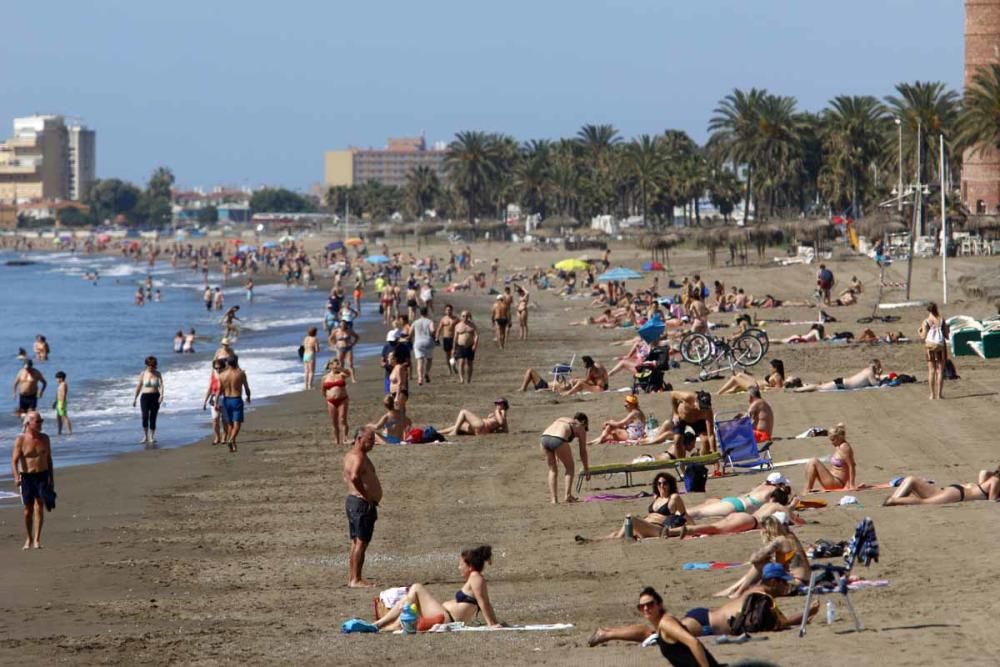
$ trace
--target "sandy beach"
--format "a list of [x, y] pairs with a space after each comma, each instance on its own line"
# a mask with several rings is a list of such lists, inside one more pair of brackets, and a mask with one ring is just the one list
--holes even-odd
[[[626, 513], [644, 514], [648, 500], [549, 505], [538, 436], [553, 418], [584, 410], [594, 425], [623, 415], [620, 392], [562, 398], [546, 392], [517, 393], [524, 368], [546, 369], [572, 355], [591, 354], [610, 368], [629, 332], [565, 325], [597, 312], [586, 299], [572, 300], [534, 291], [530, 338], [499, 352], [487, 331], [492, 297], [480, 293], [438, 294], [437, 303], [471, 308], [483, 335], [473, 385], [464, 388], [448, 375], [438, 350], [430, 386], [412, 386], [408, 414], [419, 425], [449, 426], [460, 406], [484, 415], [501, 395], [510, 401], [510, 434], [462, 437], [457, 444], [377, 447], [371, 455], [386, 492], [364, 573], [380, 585], [375, 591], [346, 588], [348, 541], [340, 463], [344, 451], [331, 445], [328, 419], [319, 392], [290, 394], [250, 413], [237, 456], [204, 441], [178, 450], [133, 452], [106, 463], [56, 471], [59, 507], [46, 516], [43, 551], [22, 552], [21, 510], [11, 503], [0, 505], [4, 574], [0, 604], [0, 662], [94, 664], [314, 664], [369, 665], [402, 659], [408, 664], [664, 664], [658, 651], [621, 643], [588, 649], [586, 640], [595, 627], [641, 622], [634, 606], [639, 589], [649, 584], [662, 592], [669, 613], [718, 604], [710, 595], [738, 578], [740, 571], [688, 572], [680, 567], [690, 561], [743, 561], [761, 544], [758, 533], [690, 539], [576, 545], [574, 534], [601, 535], [616, 529]], [[740, 646], [707, 646], [721, 662], [761, 657], [780, 665], [994, 664], [1000, 649], [990, 614], [994, 595], [997, 506], [987, 502], [935, 507], [880, 507], [889, 490], [858, 491], [859, 506], [835, 507], [842, 493], [823, 494], [831, 507], [803, 513], [808, 523], [796, 530], [802, 542], [847, 540], [860, 518], [873, 517], [882, 547], [881, 561], [854, 574], [891, 581], [889, 586], [850, 594], [866, 630], [855, 634], [843, 604], [832, 627], [819, 616], [804, 639], [788, 631]], [[902, 474], [918, 474], [945, 484], [973, 480], [978, 470], [997, 466], [995, 440], [1000, 382], [994, 362], [958, 357], [959, 381], [945, 383], [945, 401], [929, 402], [926, 382], [889, 389], [817, 394], [769, 393], [776, 415], [774, 459], [782, 461], [830, 453], [826, 438], [791, 439], [809, 427], [844, 423], [856, 453], [859, 482], [878, 484]], [[493, 545], [494, 560], [485, 573], [499, 620], [512, 623], [573, 623], [572, 630], [411, 636], [339, 634], [339, 624], [350, 617], [372, 618], [373, 597], [380, 589], [423, 581], [440, 598], [459, 588], [458, 551], [481, 544]], [[927, 378], [921, 345], [897, 345], [772, 345], [767, 358], [782, 358], [789, 373], [812, 382], [854, 373], [875, 356], [887, 370]], [[695, 272], [758, 295], [805, 298], [814, 282], [815, 266], [708, 268], [703, 251], [681, 250], [671, 255], [672, 274], [661, 274], [661, 282]], [[829, 264], [843, 285], [855, 274], [866, 283], [859, 305], [827, 310], [840, 320], [827, 329], [861, 332], [857, 319], [871, 312], [878, 271], [870, 259], [838, 256]], [[959, 284], [996, 266], [993, 257], [954, 259], [950, 265], [951, 301], [942, 314], [983, 316], [997, 312], [990, 302], [965, 296]], [[352, 429], [381, 415], [382, 369], [369, 359], [350, 388]], [[544, 266], [575, 253], [521, 252], [513, 245], [474, 246], [476, 258], [500, 257], [505, 274], [518, 267]], [[940, 300], [939, 259], [915, 263], [913, 297]], [[591, 448], [591, 464], [626, 461], [664, 448], [599, 445]], [[709, 496], [744, 492], [762, 480], [759, 474], [709, 480]], [[898, 323], [871, 326], [879, 334], [898, 329], [914, 338], [924, 309], [907, 308]], [[670, 403], [656, 394], [639, 396], [643, 409], [665, 421]], [[636, 267], [648, 255], [625, 246], [613, 248], [613, 263]], [[757, 315], [811, 321], [816, 309], [783, 307]], [[745, 410], [745, 395], [716, 398], [718, 412]], [[771, 340], [806, 331], [807, 325], [770, 325]], [[667, 377], [679, 388], [697, 372], [684, 364]], [[803, 466], [782, 468], [797, 490], [803, 484]], [[593, 478], [590, 490], [622, 484], [622, 479]], [[778, 600], [785, 612], [801, 609], [802, 597]], [[612, 378], [612, 391], [631, 384], [629, 376]], [[380, 341], [383, 329], [373, 326], [364, 342]], [[629, 493], [649, 487], [646, 473]], [[423, 253], [446, 254], [446, 246], [434, 245]], [[732, 323], [731, 313], [712, 320]]]

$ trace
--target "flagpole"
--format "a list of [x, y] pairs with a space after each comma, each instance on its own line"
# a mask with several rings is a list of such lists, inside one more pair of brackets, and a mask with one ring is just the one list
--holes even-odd
[[940, 137], [940, 160], [941, 216], [941, 247], [942, 269], [942, 285], [943, 295], [942, 302], [945, 306], [948, 302], [948, 282], [947, 265], [948, 243], [946, 203], [945, 178], [945, 173], [944, 169], [945, 165], [944, 140], [943, 134]]

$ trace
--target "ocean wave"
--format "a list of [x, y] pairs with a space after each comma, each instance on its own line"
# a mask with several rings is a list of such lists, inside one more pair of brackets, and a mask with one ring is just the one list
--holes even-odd
[[314, 325], [318, 327], [322, 325], [322, 317], [316, 316], [300, 317], [280, 318], [253, 320], [245, 322], [241, 327], [251, 331], [262, 331], [280, 327], [301, 326]]

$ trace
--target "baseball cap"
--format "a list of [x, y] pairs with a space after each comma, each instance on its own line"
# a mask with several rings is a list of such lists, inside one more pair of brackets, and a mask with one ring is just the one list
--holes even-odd
[[771, 579], [779, 579], [785, 581], [792, 581], [793, 577], [787, 572], [783, 565], [776, 563], [769, 563], [764, 566], [761, 579], [764, 581]]
[[767, 476], [766, 481], [768, 484], [776, 486], [779, 485], [788, 485], [789, 483], [788, 479], [780, 472], [773, 472]]
[[503, 298], [504, 298], [502, 294], [498, 294], [496, 298], [496, 300], [503, 300]]

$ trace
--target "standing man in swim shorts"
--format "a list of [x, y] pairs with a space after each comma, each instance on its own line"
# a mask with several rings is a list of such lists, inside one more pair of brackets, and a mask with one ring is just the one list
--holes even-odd
[[465, 310], [461, 314], [461, 319], [455, 326], [455, 345], [452, 358], [457, 362], [460, 383], [471, 383], [475, 356], [479, 341], [479, 334], [469, 311]]
[[383, 491], [374, 466], [368, 454], [375, 446], [375, 431], [369, 426], [365, 426], [356, 432], [354, 444], [343, 459], [343, 477], [348, 492], [345, 505], [351, 543], [349, 566], [349, 579], [348, 586], [352, 588], [366, 588], [374, 586], [374, 583], [364, 580], [362, 574], [367, 546], [372, 540], [375, 523], [378, 517], [377, 508], [382, 499]]
[[237, 452], [237, 438], [244, 420], [244, 402], [242, 397], [245, 390], [247, 404], [251, 401], [251, 393], [246, 374], [238, 365], [238, 356], [234, 354], [227, 359], [227, 369], [219, 375], [220, 385], [223, 396], [222, 406], [225, 424], [225, 437], [230, 452]]
[[28, 359], [24, 361], [24, 367], [18, 372], [13, 383], [14, 397], [18, 399], [18, 406], [14, 413], [19, 417], [30, 411], [36, 410], [38, 401], [42, 396], [47, 386], [47, 382], [42, 374], [34, 368], [32, 360]]
[[510, 320], [510, 306], [503, 294], [497, 296], [491, 311], [491, 319], [494, 325], [495, 331], [495, 340], [502, 351], [506, 342], [508, 327]]
[[57, 423], [57, 434], [61, 435], [64, 422], [67, 429], [67, 434], [72, 435], [72, 426], [67, 411], [68, 386], [65, 372], [59, 371], [54, 375], [57, 381], [56, 400], [54, 405]]
[[11, 464], [15, 485], [19, 488], [24, 508], [24, 518], [26, 537], [23, 549], [41, 549], [40, 537], [44, 519], [44, 509], [52, 510], [55, 506], [55, 495], [52, 455], [49, 437], [41, 431], [43, 419], [37, 411], [31, 410], [26, 413], [25, 432], [17, 436], [14, 443]]
[[444, 307], [444, 313], [435, 332], [435, 338], [441, 342], [446, 358], [447, 365], [451, 374], [454, 374], [456, 371], [452, 357], [452, 353], [454, 344], [454, 331], [458, 321], [453, 314], [453, 306], [447, 303]]

